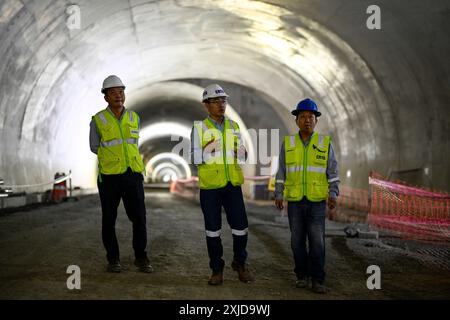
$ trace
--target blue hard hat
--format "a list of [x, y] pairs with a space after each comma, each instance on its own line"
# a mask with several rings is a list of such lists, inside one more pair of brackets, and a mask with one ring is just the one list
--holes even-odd
[[302, 111], [309, 111], [313, 112], [316, 116], [317, 117], [318, 117], [322, 114], [318, 110], [316, 103], [312, 100], [308, 98], [303, 100], [298, 103], [296, 109], [292, 111], [291, 112], [292, 115], [296, 116]]

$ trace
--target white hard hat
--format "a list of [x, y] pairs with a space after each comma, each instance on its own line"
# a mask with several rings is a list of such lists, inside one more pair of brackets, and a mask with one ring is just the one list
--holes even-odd
[[203, 94], [202, 102], [210, 98], [221, 97], [229, 97], [229, 95], [225, 93], [225, 92], [222, 87], [221, 87], [217, 84], [213, 84], [209, 85], [204, 89]]
[[110, 75], [103, 81], [103, 85], [101, 91], [104, 95], [105, 91], [105, 89], [116, 87], [123, 87], [125, 90], [125, 87], [120, 78], [114, 75]]

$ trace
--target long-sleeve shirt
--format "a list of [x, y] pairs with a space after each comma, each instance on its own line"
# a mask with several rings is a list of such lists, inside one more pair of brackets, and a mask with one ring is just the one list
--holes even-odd
[[[89, 136], [90, 146], [91, 151], [96, 154], [98, 153], [98, 149], [100, 145], [100, 134], [99, 134], [97, 126], [94, 120], [92, 119], [90, 123], [90, 132]], [[119, 123], [122, 119], [126, 111], [125, 107], [124, 107], [121, 114], [119, 120], [118, 118]], [[108, 105], [107, 110], [116, 118], [114, 114], [111, 110], [109, 106]], [[138, 128], [140, 128], [140, 120], [138, 117]]]
[[[191, 131], [190, 138], [191, 143], [190, 158], [192, 164], [197, 165], [204, 163], [203, 158], [203, 152], [200, 141], [199, 140], [199, 136], [198, 131], [196, 126], [193, 126]], [[208, 115], [209, 119], [218, 130], [223, 133], [224, 131], [225, 122], [225, 118], [224, 117], [221, 123], [217, 122]]]
[[[336, 159], [333, 147], [331, 141], [330, 143], [328, 154], [328, 159], [326, 171], [326, 175], [329, 182], [329, 196], [335, 198], [339, 195], [339, 184], [340, 182], [338, 174], [338, 163]], [[279, 167], [276, 175], [275, 194], [275, 198], [281, 200], [283, 199], [284, 183], [286, 176], [285, 149], [284, 140], [281, 146], [279, 157]], [[306, 142], [300, 138], [306, 148], [308, 146], [311, 138], [312, 134], [311, 135]]]

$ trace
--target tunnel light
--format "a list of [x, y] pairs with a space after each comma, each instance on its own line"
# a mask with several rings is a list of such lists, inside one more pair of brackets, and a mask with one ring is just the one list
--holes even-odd
[[149, 160], [146, 166], [148, 172], [149, 171], [153, 171], [153, 165], [158, 162], [164, 159], [169, 159], [176, 163], [179, 163], [183, 168], [185, 172], [186, 176], [187, 179], [191, 178], [192, 175], [191, 170], [186, 160], [182, 157], [176, 154], [167, 152], [165, 153], [161, 153], [155, 156]]
[[161, 174], [159, 175], [159, 179], [155, 179], [154, 181], [162, 180], [164, 182], [169, 182], [177, 179], [177, 174], [170, 168], [166, 168], [162, 170], [161, 169]]
[[425, 175], [429, 175], [429, 168], [427, 167], [424, 168], [424, 173]]
[[351, 170], [347, 170], [346, 175], [347, 178], [350, 178], [351, 176]]
[[182, 177], [182, 174], [180, 170], [177, 166], [172, 163], [166, 162], [164, 162], [157, 165], [152, 172], [152, 181], [155, 181], [159, 173], [165, 170], [169, 169], [174, 172], [173, 175], [175, 175], [177, 177]]
[[139, 145], [141, 145], [147, 141], [154, 139], [168, 136], [177, 135], [190, 140], [190, 134], [191, 128], [190, 128], [179, 123], [173, 122], [158, 122], [160, 123], [155, 123], [145, 127], [140, 130]]
[[166, 182], [176, 181], [178, 179], [177, 175], [172, 172], [170, 172], [170, 169], [168, 172], [164, 174], [162, 178], [163, 182], [168, 183]]

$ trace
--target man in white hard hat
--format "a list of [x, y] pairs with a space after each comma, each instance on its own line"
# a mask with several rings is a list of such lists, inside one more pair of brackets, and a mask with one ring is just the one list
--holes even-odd
[[111, 75], [105, 79], [101, 90], [108, 105], [107, 108], [94, 115], [90, 125], [90, 147], [92, 152], [98, 155], [99, 174], [97, 183], [102, 207], [102, 240], [106, 250], [108, 263], [107, 270], [111, 272], [121, 272], [122, 268], [120, 261], [119, 247], [115, 231], [118, 204], [123, 200], [126, 213], [133, 226], [133, 247], [135, 255], [135, 264], [139, 271], [149, 273], [153, 271], [146, 253], [147, 239], [145, 197], [143, 186], [143, 177], [142, 173], [145, 169], [138, 147], [140, 123], [139, 117], [136, 112], [124, 108], [125, 96], [125, 86], [117, 76]]
[[195, 121], [191, 134], [191, 161], [198, 166], [198, 171], [200, 190], [200, 201], [205, 223], [207, 249], [210, 261], [209, 265], [212, 270], [212, 274], [207, 284], [218, 285], [223, 284], [223, 272], [225, 263], [223, 259], [223, 249], [221, 241], [221, 212], [223, 206], [232, 232], [234, 257], [231, 266], [238, 274], [239, 280], [246, 283], [252, 282], [254, 278], [246, 263], [247, 258], [248, 222], [241, 187], [244, 180], [243, 173], [238, 160], [245, 160], [246, 154], [242, 141], [237, 123], [225, 116], [226, 105], [228, 96], [218, 84], [211, 84], [204, 89], [202, 101], [208, 112], [207, 118], [202, 121]]

